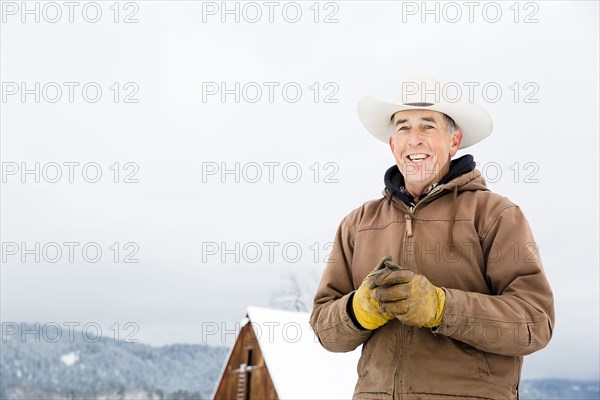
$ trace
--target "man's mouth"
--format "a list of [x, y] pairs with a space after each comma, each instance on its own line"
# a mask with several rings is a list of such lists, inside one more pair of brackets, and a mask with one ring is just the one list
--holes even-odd
[[411, 154], [406, 157], [409, 161], [416, 163], [418, 163], [423, 162], [427, 157], [428, 159], [429, 155], [423, 153], [419, 153], [417, 154]]

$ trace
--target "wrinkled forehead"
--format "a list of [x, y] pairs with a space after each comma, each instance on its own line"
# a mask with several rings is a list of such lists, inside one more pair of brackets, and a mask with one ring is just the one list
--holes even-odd
[[401, 120], [419, 120], [424, 118], [431, 119], [436, 120], [434, 121], [443, 122], [445, 114], [436, 111], [423, 109], [415, 109], [413, 110], [405, 110], [397, 112], [392, 115], [392, 121], [395, 122]]

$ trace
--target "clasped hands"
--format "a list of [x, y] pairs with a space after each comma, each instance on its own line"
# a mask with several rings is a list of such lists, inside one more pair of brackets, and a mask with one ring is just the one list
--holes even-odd
[[426, 277], [400, 267], [392, 262], [391, 255], [383, 258], [368, 276], [364, 280], [358, 290], [354, 294], [352, 306], [358, 322], [366, 329], [373, 330], [383, 325], [394, 318], [398, 318], [405, 325], [431, 328], [439, 325], [442, 321], [445, 302], [445, 294], [444, 290], [431, 284]]

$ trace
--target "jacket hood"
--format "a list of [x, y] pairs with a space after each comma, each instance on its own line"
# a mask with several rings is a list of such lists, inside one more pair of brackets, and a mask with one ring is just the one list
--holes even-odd
[[[475, 169], [475, 162], [472, 155], [467, 154], [451, 161], [450, 169], [447, 173], [436, 185], [443, 185], [443, 190], [459, 192], [480, 190], [489, 191], [484, 180], [479, 170]], [[385, 189], [383, 193], [390, 203], [395, 196], [406, 204], [417, 203], [412, 196], [405, 188], [405, 181], [403, 176], [396, 164], [387, 170], [384, 176]], [[426, 196], [428, 191], [422, 194], [418, 200], [420, 200]]]

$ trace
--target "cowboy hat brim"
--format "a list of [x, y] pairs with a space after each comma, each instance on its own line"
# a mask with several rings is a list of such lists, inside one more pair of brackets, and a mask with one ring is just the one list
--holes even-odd
[[421, 109], [441, 112], [451, 117], [462, 132], [463, 136], [459, 149], [465, 148], [478, 142], [490, 135], [493, 127], [492, 119], [484, 109], [476, 103], [460, 101], [452, 103], [448, 102], [434, 103], [410, 103], [398, 104], [385, 102], [370, 96], [366, 96], [359, 101], [357, 109], [359, 118], [367, 130], [378, 139], [387, 143], [393, 131], [392, 122], [392, 116], [398, 111]]

